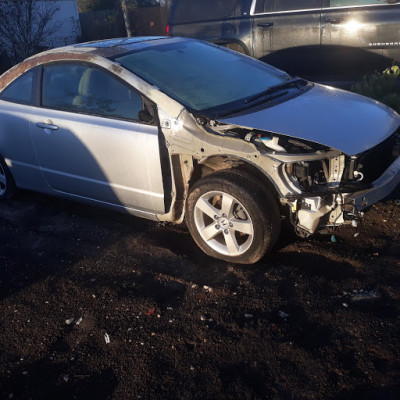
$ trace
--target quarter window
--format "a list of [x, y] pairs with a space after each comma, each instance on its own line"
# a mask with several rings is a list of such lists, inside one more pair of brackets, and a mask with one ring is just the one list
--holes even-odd
[[13, 102], [27, 104], [31, 104], [33, 95], [33, 78], [34, 74], [32, 69], [18, 78], [3, 90], [0, 96], [1, 99]]
[[398, 3], [398, 0], [330, 0], [330, 7], [337, 7], [358, 6], [367, 5], [386, 4], [391, 4]]
[[43, 73], [42, 94], [42, 105], [46, 107], [76, 112], [133, 120], [138, 120], [139, 111], [143, 109], [143, 103], [140, 95], [123, 83], [106, 72], [95, 67], [81, 64], [71, 64], [57, 64], [44, 67]]
[[322, 0], [258, 0], [255, 7], [255, 14], [262, 13], [272, 12], [287, 11], [293, 11], [309, 9], [317, 9], [321, 8], [321, 4]]

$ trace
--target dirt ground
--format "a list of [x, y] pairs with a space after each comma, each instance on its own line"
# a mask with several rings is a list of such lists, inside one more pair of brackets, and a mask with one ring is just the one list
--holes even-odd
[[276, 250], [254, 266], [231, 265], [205, 256], [195, 245], [185, 227], [156, 223], [84, 205], [23, 191], [15, 200], [0, 204], [0, 399], [216, 399], [376, 399], [392, 400], [400, 398], [400, 200], [400, 189], [392, 198], [371, 208], [358, 228], [342, 227], [327, 235], [317, 235], [306, 240], [283, 234]]

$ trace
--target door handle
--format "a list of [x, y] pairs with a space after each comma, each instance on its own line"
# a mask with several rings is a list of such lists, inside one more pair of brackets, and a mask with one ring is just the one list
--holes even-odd
[[43, 122], [45, 123], [40, 122], [36, 124], [36, 126], [43, 129], [52, 130], [58, 130], [58, 126], [55, 125], [50, 121], [46, 122]]
[[260, 23], [256, 25], [261, 29], [267, 29], [273, 26], [275, 24], [271, 22], [266, 22], [268, 23]]
[[328, 17], [330, 18], [326, 18], [325, 21], [327, 23], [335, 25], [335, 24], [339, 24], [343, 22], [343, 19], [342, 18]]
[[53, 132], [52, 131], [58, 130], [58, 126], [53, 124], [51, 120], [46, 120], [45, 122], [41, 122], [37, 123], [36, 124], [37, 127], [42, 128], [45, 134], [49, 135]]

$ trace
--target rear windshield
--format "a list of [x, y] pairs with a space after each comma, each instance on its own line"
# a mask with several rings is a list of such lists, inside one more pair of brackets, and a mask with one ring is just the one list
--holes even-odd
[[251, 4], [251, 0], [175, 0], [172, 10], [171, 17], [171, 23], [178, 23], [222, 18], [237, 17], [249, 14]]
[[190, 109], [196, 111], [202, 111], [216, 109], [223, 111], [224, 107], [228, 108], [229, 103], [233, 103], [261, 92], [272, 86], [282, 83], [289, 78], [287, 74], [268, 65], [243, 55], [202, 42], [191, 40], [154, 46], [120, 56], [114, 59], [124, 67], [158, 88], [165, 93]]

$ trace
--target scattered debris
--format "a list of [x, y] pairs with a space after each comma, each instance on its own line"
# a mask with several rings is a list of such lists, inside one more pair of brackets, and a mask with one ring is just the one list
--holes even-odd
[[74, 318], [70, 318], [66, 320], [65, 319], [65, 323], [68, 325], [72, 324], [74, 322]]
[[208, 291], [208, 292], [212, 292], [214, 290], [212, 288], [206, 285], [204, 285], [203, 288], [204, 289]]
[[380, 255], [378, 254], [380, 253], [375, 252], [374, 254], [373, 252], [373, 256], [375, 256], [375, 257]]
[[342, 305], [346, 308], [348, 308], [350, 306], [346, 303], [342, 303]]
[[353, 293], [350, 297], [352, 302], [370, 301], [374, 301], [379, 299], [381, 298], [381, 294], [377, 288], [376, 288], [369, 291], [361, 290], [356, 293]]
[[279, 315], [280, 317], [285, 319], [285, 318], [289, 317], [289, 314], [286, 313], [282, 311], [279, 311]]
[[75, 323], [76, 325], [80, 325], [81, 321], [82, 323], [83, 318], [81, 316]]
[[26, 376], [27, 374], [28, 376], [28, 371], [23, 371], [22, 374]]
[[359, 232], [357, 232], [354, 234], [354, 238], [355, 237], [359, 236]]
[[336, 243], [337, 241], [335, 235], [331, 235], [331, 239], [330, 237], [332, 243]]
[[69, 375], [65, 374], [67, 375], [63, 375], [63, 380], [67, 383], [68, 382], [70, 378], [69, 379]]
[[253, 318], [253, 314], [244, 314], [245, 318]]
[[146, 313], [145, 311], [145, 315], [154, 315], [155, 311], [155, 308], [150, 308]]
[[108, 334], [106, 332], [104, 336], [105, 342], [107, 344], [111, 343], [110, 342], [110, 338]]

